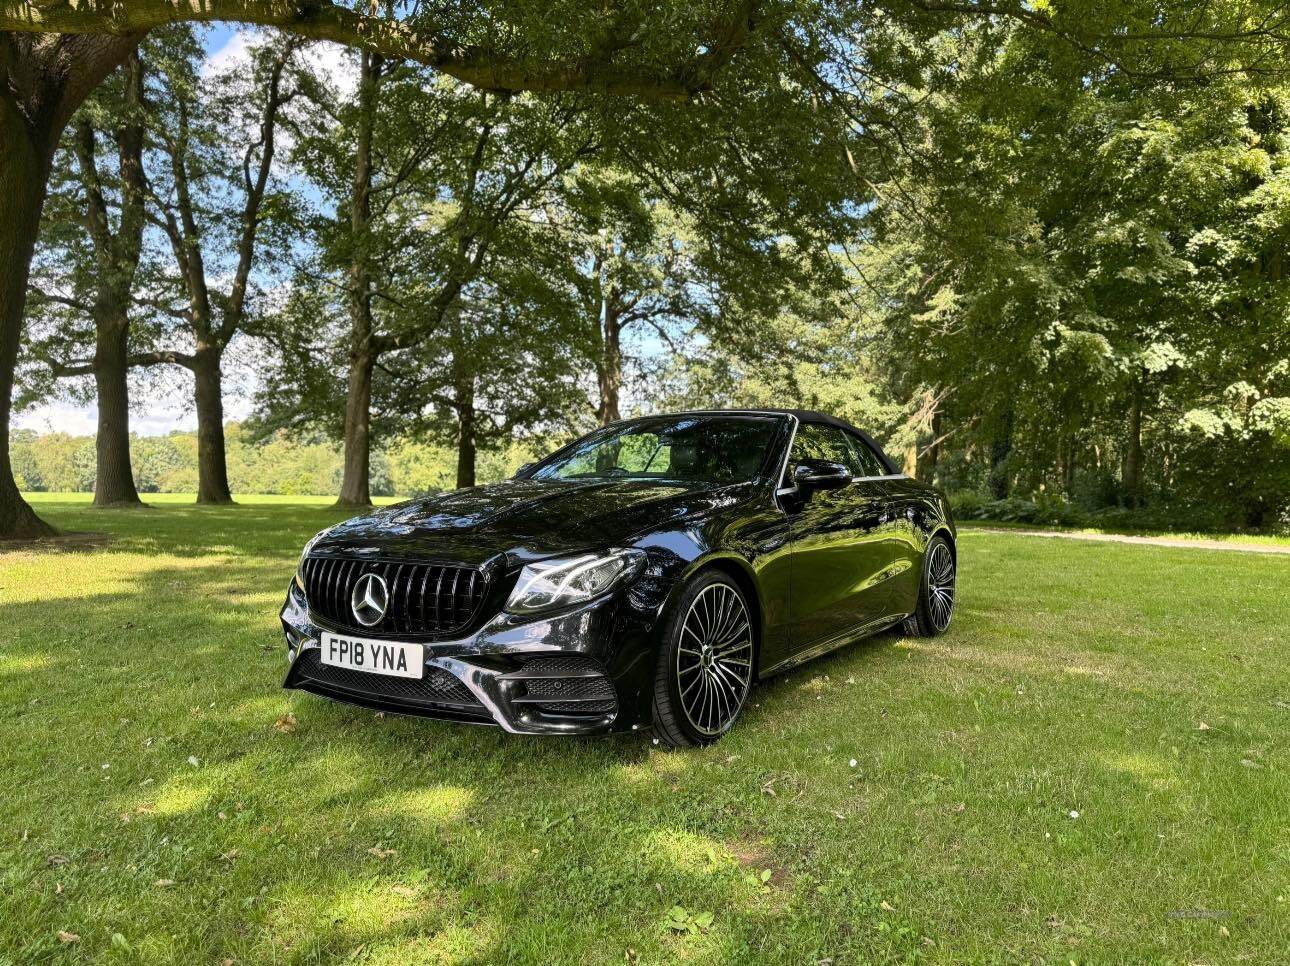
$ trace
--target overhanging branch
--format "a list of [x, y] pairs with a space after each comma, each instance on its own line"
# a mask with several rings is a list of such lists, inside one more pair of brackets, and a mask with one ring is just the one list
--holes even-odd
[[686, 99], [711, 85], [715, 73], [726, 65], [749, 40], [754, 22], [752, 2], [740, 3], [729, 21], [715, 25], [712, 47], [677, 64], [664, 67], [642, 67], [612, 63], [611, 58], [596, 57], [547, 62], [524, 61], [473, 45], [457, 43], [430, 24], [364, 14], [326, 0], [17, 0], [0, 0], [0, 31], [131, 36], [174, 22], [227, 22], [276, 27], [313, 39], [327, 40], [390, 57], [404, 59], [432, 67], [469, 84], [488, 90], [545, 92], [578, 91], [633, 96], [653, 100]]

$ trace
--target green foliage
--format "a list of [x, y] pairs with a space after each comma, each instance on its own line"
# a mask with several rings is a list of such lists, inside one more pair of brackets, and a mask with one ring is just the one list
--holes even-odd
[[676, 933], [682, 933], [696, 936], [710, 929], [715, 919], [713, 912], [708, 911], [692, 913], [680, 905], [675, 905], [669, 911], [663, 922], [664, 930]]
[[[929, 386], [943, 399], [915, 429], [923, 457], [934, 447], [938, 462], [922, 467], [950, 488], [990, 487], [996, 496], [1056, 490], [1097, 510], [1110, 502], [1174, 508], [1180, 519], [1214, 518], [1227, 526], [1272, 526], [1290, 516], [1290, 452], [1284, 430], [1290, 384], [1290, 282], [1280, 265], [1290, 227], [1287, 93], [1217, 73], [1191, 85], [1171, 86], [1119, 72], [1091, 72], [1051, 38], [1024, 30], [979, 26], [950, 41], [963, 67], [922, 110], [924, 147], [911, 153], [868, 217], [875, 242], [857, 253], [871, 287], [860, 291], [885, 333], [880, 344], [897, 397]], [[1081, 483], [1081, 475], [1101, 480], [1112, 470], [1121, 482], [1111, 490]]]

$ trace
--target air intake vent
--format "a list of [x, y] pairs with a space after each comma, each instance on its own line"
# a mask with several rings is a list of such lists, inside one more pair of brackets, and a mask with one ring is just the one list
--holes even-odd
[[526, 661], [520, 670], [506, 674], [504, 678], [523, 682], [525, 694], [512, 699], [514, 703], [532, 706], [545, 713], [572, 716], [598, 716], [616, 712], [617, 704], [615, 688], [598, 662], [584, 655], [539, 655]]
[[[330, 624], [360, 635], [378, 636], [385, 635], [440, 639], [461, 634], [475, 621], [485, 596], [487, 581], [477, 569], [470, 567], [319, 556], [306, 558], [302, 569], [310, 611]], [[356, 619], [352, 606], [352, 592], [358, 580], [369, 573], [383, 578], [386, 590], [385, 614], [375, 623], [365, 626]]]

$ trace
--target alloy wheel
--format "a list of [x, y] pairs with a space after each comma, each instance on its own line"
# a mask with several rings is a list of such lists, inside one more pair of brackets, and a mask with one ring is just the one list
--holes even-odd
[[681, 640], [676, 652], [676, 671], [677, 687], [683, 709], [690, 724], [701, 733], [708, 736], [719, 734], [727, 728], [741, 708], [751, 683], [753, 647], [751, 627], [747, 609], [741, 596], [727, 583], [714, 583], [702, 589], [691, 604], [681, 628]]
[[928, 566], [929, 612], [937, 632], [944, 631], [949, 625], [952, 618], [955, 593], [955, 568], [952, 554], [947, 544], [942, 541], [937, 541], [932, 548]]

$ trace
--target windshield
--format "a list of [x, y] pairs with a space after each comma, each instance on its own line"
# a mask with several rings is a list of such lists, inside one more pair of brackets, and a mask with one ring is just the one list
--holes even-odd
[[776, 427], [777, 418], [761, 416], [678, 416], [647, 419], [599, 430], [535, 466], [528, 478], [540, 480], [561, 480], [611, 478], [680, 480], [726, 484], [752, 480], [762, 467]]

